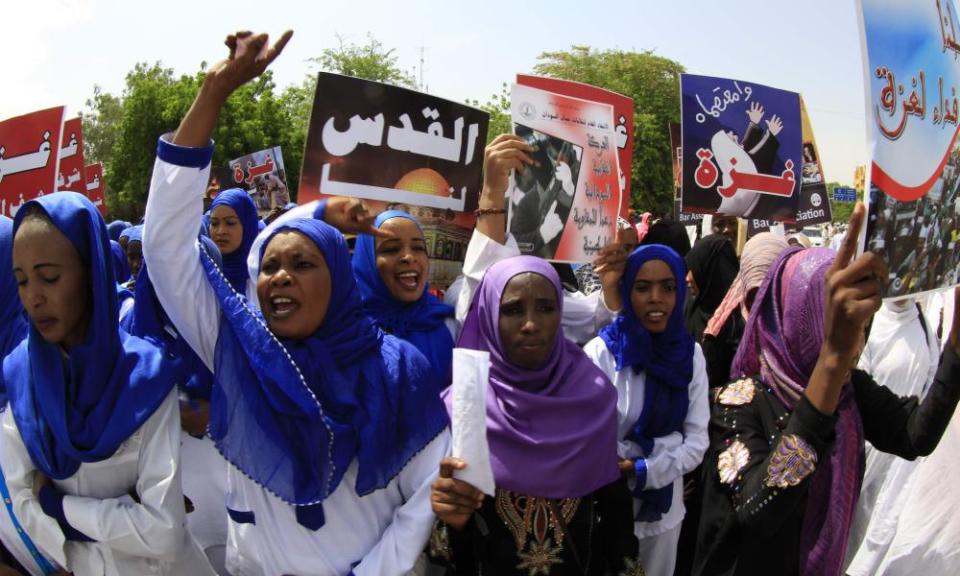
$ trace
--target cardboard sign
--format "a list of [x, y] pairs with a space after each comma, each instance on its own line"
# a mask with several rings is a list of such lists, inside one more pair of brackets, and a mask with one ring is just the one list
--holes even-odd
[[409, 212], [418, 219], [426, 239], [431, 260], [429, 281], [432, 289], [444, 290], [460, 274], [463, 259], [475, 222], [473, 211], [477, 208], [482, 182], [483, 155], [490, 115], [475, 108], [404, 88], [330, 73], [320, 73], [312, 110], [297, 201], [304, 203], [326, 196], [345, 196], [365, 199], [375, 212], [396, 208]]
[[683, 172], [682, 195], [683, 211], [793, 222], [796, 217], [801, 166], [802, 131], [799, 94], [748, 82], [721, 78], [683, 74], [681, 78]]
[[9, 119], [0, 123], [0, 214], [13, 218], [24, 203], [37, 197], [52, 193], [56, 190], [58, 152], [64, 111], [64, 107], [56, 107]]
[[220, 182], [221, 189], [234, 188], [240, 188], [248, 191], [256, 204], [258, 210], [258, 214], [262, 217], [268, 214], [274, 207], [282, 207], [291, 202], [286, 182], [286, 176], [281, 148], [273, 147], [252, 153], [230, 161], [229, 165], [231, 173], [228, 183]]
[[559, 79], [517, 74], [517, 84], [584, 100], [608, 104], [613, 107], [615, 122], [616, 142], [619, 165], [621, 196], [620, 216], [626, 219], [630, 208], [631, 194], [631, 184], [634, 134], [634, 104], [633, 99], [615, 92], [587, 84]]
[[522, 253], [562, 262], [588, 262], [594, 259], [602, 247], [613, 241], [621, 205], [616, 133], [612, 106], [514, 84], [511, 96], [511, 111], [515, 133], [532, 145], [535, 164], [513, 175], [508, 193], [508, 229], [517, 241]]
[[867, 119], [871, 153], [867, 189], [868, 219], [863, 240], [866, 248], [885, 256], [890, 273], [886, 297], [894, 298], [950, 287], [960, 282], [960, 237], [958, 190], [960, 183], [960, 142], [956, 141], [960, 127], [960, 22], [954, 0], [861, 0], [867, 104]]
[[97, 163], [86, 166], [84, 170], [87, 180], [84, 186], [84, 193], [98, 209], [103, 217], [106, 218], [108, 210], [105, 195], [105, 185], [103, 175], [103, 167], [101, 163]]
[[82, 124], [81, 119], [77, 117], [64, 122], [62, 137], [62, 144], [59, 150], [59, 165], [57, 179], [57, 191], [71, 191], [85, 194], [87, 180], [84, 174], [85, 165], [83, 147]]

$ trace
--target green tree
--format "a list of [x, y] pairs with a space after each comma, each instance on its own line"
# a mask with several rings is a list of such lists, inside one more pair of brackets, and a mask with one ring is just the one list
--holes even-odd
[[100, 86], [94, 85], [94, 96], [86, 101], [86, 107], [92, 112], [81, 114], [84, 142], [84, 157], [87, 164], [103, 161], [109, 157], [115, 143], [119, 124], [122, 119], [122, 99], [109, 93], [104, 92]]
[[587, 46], [573, 45], [569, 51], [547, 52], [540, 55], [533, 71], [538, 74], [582, 82], [611, 90], [634, 99], [634, 134], [631, 206], [638, 212], [648, 211], [661, 215], [671, 214], [673, 207], [673, 189], [672, 166], [668, 124], [680, 121], [679, 75], [686, 70], [680, 63], [657, 55], [652, 51], [628, 52], [617, 50], [596, 51]]
[[497, 136], [504, 133], [512, 133], [513, 129], [510, 113], [510, 95], [507, 83], [503, 83], [499, 93], [491, 95], [487, 102], [482, 104], [477, 100], [467, 100], [466, 104], [480, 109], [490, 114], [490, 120], [486, 143], [488, 144]]
[[[87, 101], [88, 113], [84, 114], [84, 128], [91, 160], [103, 161], [110, 217], [137, 221], [142, 215], [146, 201], [158, 136], [176, 129], [192, 102], [203, 81], [205, 64], [201, 64], [200, 71], [193, 75], [175, 76], [172, 69], [164, 68], [159, 62], [152, 65], [140, 63], [126, 76], [126, 85], [120, 97], [95, 89], [94, 97]], [[242, 87], [227, 100], [214, 134], [215, 144], [213, 166], [225, 166], [230, 159], [273, 146], [282, 146], [290, 193], [295, 196], [303, 151], [303, 137], [291, 129], [297, 109], [285, 95], [277, 96], [272, 75], [269, 71], [255, 81]]]
[[416, 88], [416, 83], [413, 76], [399, 68], [394, 49], [387, 49], [376, 39], [368, 35], [366, 44], [346, 44], [341, 36], [336, 36], [340, 45], [336, 48], [330, 48], [323, 50], [322, 55], [308, 60], [318, 65], [322, 70], [365, 79], [411, 88]]

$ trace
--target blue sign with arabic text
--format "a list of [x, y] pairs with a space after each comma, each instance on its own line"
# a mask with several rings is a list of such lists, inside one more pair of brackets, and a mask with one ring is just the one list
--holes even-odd
[[682, 113], [682, 211], [769, 219], [792, 222], [796, 219], [802, 162], [802, 129], [799, 94], [739, 80], [684, 74], [681, 78]]

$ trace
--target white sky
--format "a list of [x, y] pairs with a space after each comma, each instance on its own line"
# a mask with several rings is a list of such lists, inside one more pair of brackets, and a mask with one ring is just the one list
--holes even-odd
[[277, 34], [292, 27], [296, 35], [273, 67], [279, 87], [300, 82], [311, 69], [305, 60], [337, 44], [337, 33], [349, 42], [364, 43], [368, 33], [396, 52], [401, 66], [412, 71], [419, 65], [420, 47], [424, 47], [426, 85], [433, 94], [457, 100], [486, 99], [519, 72], [530, 72], [539, 54], [581, 44], [599, 49], [650, 50], [681, 62], [689, 72], [735, 78], [801, 92], [807, 102], [827, 179], [851, 184], [855, 165], [867, 163], [862, 62], [855, 0], [806, 0], [802, 2], [759, 0], [612, 0], [608, 2], [464, 0], [350, 1], [251, 1], [164, 0], [157, 2], [106, 0], [0, 0], [5, 55], [0, 60], [0, 119], [55, 105], [66, 104], [73, 113], [81, 111], [95, 84], [114, 94], [123, 90], [125, 74], [138, 62], [160, 61], [178, 73], [195, 73], [203, 60], [213, 63], [226, 53], [221, 40], [232, 30], [249, 29]]

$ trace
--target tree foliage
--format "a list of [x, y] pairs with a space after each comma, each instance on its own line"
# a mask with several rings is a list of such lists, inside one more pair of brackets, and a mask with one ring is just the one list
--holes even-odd
[[402, 70], [398, 65], [394, 49], [386, 49], [378, 40], [368, 35], [366, 43], [361, 45], [355, 44], [346, 44], [342, 37], [337, 37], [340, 46], [323, 50], [322, 55], [308, 60], [320, 66], [322, 70], [365, 79], [411, 88], [416, 88], [416, 81], [412, 75]]
[[491, 95], [487, 102], [482, 104], [477, 100], [467, 100], [466, 104], [480, 109], [486, 112], [490, 115], [490, 120], [486, 143], [488, 144], [500, 134], [509, 133], [513, 131], [510, 113], [510, 96], [507, 83], [502, 83], [500, 93]]
[[[196, 74], [178, 76], [158, 62], [137, 64], [128, 74], [122, 95], [113, 95], [96, 86], [83, 117], [88, 159], [103, 162], [111, 217], [138, 220], [145, 207], [158, 136], [175, 129], [188, 110], [204, 78], [205, 63]], [[534, 70], [539, 74], [583, 82], [622, 93], [635, 99], [633, 195], [631, 203], [635, 210], [667, 214], [672, 210], [672, 174], [668, 122], [680, 120], [679, 75], [684, 69], [679, 63], [648, 52], [597, 51], [585, 46], [574, 46], [568, 51], [542, 53]], [[230, 159], [272, 146], [282, 147], [290, 192], [295, 199], [317, 76], [310, 71], [299, 84], [278, 89], [269, 71], [256, 81], [242, 87], [227, 100], [215, 131], [214, 165], [224, 166]], [[369, 35], [365, 44], [340, 43], [310, 61], [323, 70], [408, 87], [416, 87], [414, 77], [399, 66], [395, 52]], [[504, 85], [483, 104], [474, 99], [467, 102], [492, 114], [488, 140], [511, 130], [508, 84]]]
[[616, 50], [597, 51], [589, 47], [574, 45], [568, 51], [546, 52], [540, 55], [534, 69], [537, 74], [581, 82], [608, 89], [634, 99], [634, 136], [631, 207], [638, 212], [652, 212], [659, 215], [671, 214], [673, 207], [673, 184], [669, 129], [669, 122], [680, 122], [680, 96], [679, 75], [686, 70], [680, 63], [657, 55], [651, 51], [627, 52]]

